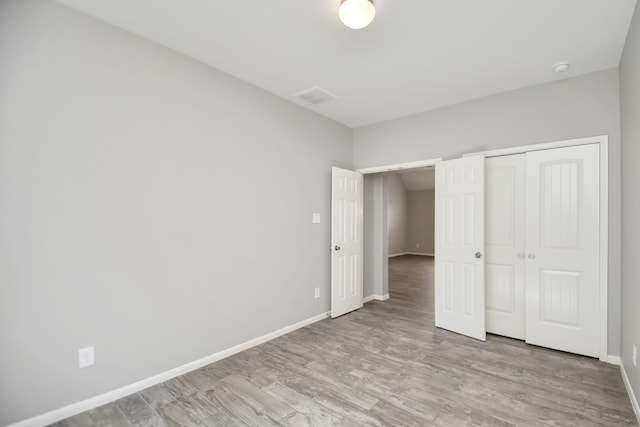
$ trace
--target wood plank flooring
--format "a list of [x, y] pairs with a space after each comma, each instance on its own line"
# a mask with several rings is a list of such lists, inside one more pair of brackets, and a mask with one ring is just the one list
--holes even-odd
[[54, 424], [58, 427], [113, 426], [305, 426], [309, 425], [388, 426], [620, 426], [637, 425], [618, 367], [587, 358], [527, 345], [519, 341], [491, 335], [485, 343], [435, 328], [433, 317], [433, 259], [428, 257], [404, 256], [389, 259], [390, 299], [384, 302], [371, 302], [359, 311], [334, 319], [324, 320], [195, 371], [98, 408]]

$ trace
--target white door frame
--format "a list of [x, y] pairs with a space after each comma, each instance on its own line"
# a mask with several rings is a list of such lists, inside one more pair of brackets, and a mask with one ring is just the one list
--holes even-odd
[[[370, 242], [373, 255], [371, 259], [364, 257], [366, 263], [382, 264], [381, 270], [382, 274], [378, 276], [374, 274], [372, 286], [373, 290], [373, 294], [363, 299], [363, 303], [374, 299], [381, 300], [385, 300], [389, 298], [388, 287], [388, 257], [386, 243], [386, 234], [387, 230], [386, 217], [386, 189], [377, 188], [370, 200], [365, 195], [365, 199], [373, 201], [376, 205], [372, 208], [377, 212], [381, 212], [385, 209], [383, 223], [378, 222], [379, 218], [371, 218], [365, 213], [366, 219], [373, 224], [373, 240]], [[429, 159], [374, 167], [355, 169], [363, 175], [373, 175], [387, 172], [428, 167], [434, 167], [434, 165], [443, 159], [439, 158]], [[382, 235], [382, 241], [376, 241], [378, 235]]]
[[438, 162], [442, 161], [442, 158], [434, 158], [425, 160], [408, 162], [396, 164], [365, 168], [357, 169], [355, 171], [364, 174], [362, 175], [369, 174], [394, 171], [400, 170], [411, 169], [424, 167], [433, 166]]
[[[600, 354], [599, 359], [604, 362], [615, 363], [617, 358], [608, 356], [608, 262], [609, 236], [608, 230], [609, 220], [609, 208], [608, 197], [609, 193], [608, 164], [608, 144], [609, 140], [608, 135], [601, 135], [590, 137], [582, 138], [504, 148], [464, 154], [463, 156], [482, 154], [486, 157], [491, 157], [564, 147], [589, 144], [599, 144], [600, 154], [600, 269], [599, 287], [600, 305], [599, 309], [600, 339]], [[432, 159], [357, 169], [362, 174], [368, 174], [416, 168], [434, 165], [443, 158], [434, 158]]]

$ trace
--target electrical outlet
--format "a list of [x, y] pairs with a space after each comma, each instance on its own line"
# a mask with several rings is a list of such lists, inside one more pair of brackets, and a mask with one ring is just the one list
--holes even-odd
[[416, 248], [420, 248], [420, 244], [418, 242], [416, 245]]
[[91, 347], [81, 348], [78, 352], [79, 368], [83, 368], [94, 365], [95, 361], [94, 352], [94, 348], [92, 345]]
[[320, 288], [315, 288], [314, 293], [314, 298], [317, 299], [320, 297]]
[[633, 344], [632, 349], [632, 359], [634, 367], [637, 366], [637, 349], [635, 344]]

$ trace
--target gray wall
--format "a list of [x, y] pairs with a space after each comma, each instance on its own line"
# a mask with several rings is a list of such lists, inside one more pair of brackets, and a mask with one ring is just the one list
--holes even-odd
[[609, 334], [608, 351], [610, 355], [619, 355], [620, 341], [620, 104], [617, 68], [605, 71], [522, 89], [375, 125], [359, 128], [354, 131], [354, 165], [358, 168], [386, 165], [426, 159], [457, 157], [464, 153], [605, 134], [609, 135], [609, 216], [610, 220], [609, 281]]
[[406, 242], [407, 210], [407, 193], [401, 178], [397, 173], [392, 172], [387, 174], [387, 193], [388, 201], [387, 205], [388, 225], [388, 254], [392, 256], [405, 252]]
[[[330, 166], [352, 167], [352, 130], [183, 56], [51, 2], [0, 1], [0, 322], [0, 425], [11, 423], [141, 380], [329, 310]], [[96, 350], [96, 366], [78, 370], [77, 349], [93, 344]], [[322, 224], [311, 224], [312, 212], [322, 213]], [[313, 299], [314, 287], [321, 287], [321, 299]]]
[[407, 219], [405, 252], [432, 254], [434, 253], [434, 190], [423, 190], [419, 191], [407, 191]]
[[382, 296], [388, 294], [388, 264], [387, 201], [387, 189], [386, 182], [388, 177], [384, 174], [371, 174], [364, 176], [364, 261], [363, 294], [365, 298], [373, 295]]
[[640, 159], [640, 7], [636, 6], [634, 17], [627, 39], [620, 68], [621, 117], [622, 139], [622, 225], [623, 232], [622, 245], [622, 317], [621, 354], [622, 362], [637, 399], [640, 399], [640, 359], [638, 366], [634, 367], [631, 358], [633, 343], [640, 350], [640, 262], [640, 222], [640, 192], [637, 187], [640, 182], [640, 169], [638, 163]]

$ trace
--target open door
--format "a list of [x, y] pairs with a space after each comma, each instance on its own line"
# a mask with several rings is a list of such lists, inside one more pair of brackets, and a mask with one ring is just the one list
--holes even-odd
[[486, 337], [485, 321], [484, 256], [484, 156], [480, 155], [436, 163], [435, 193], [435, 326], [484, 341]]
[[332, 188], [331, 261], [331, 317], [337, 317], [362, 307], [363, 303], [363, 184], [362, 173], [332, 167]]

